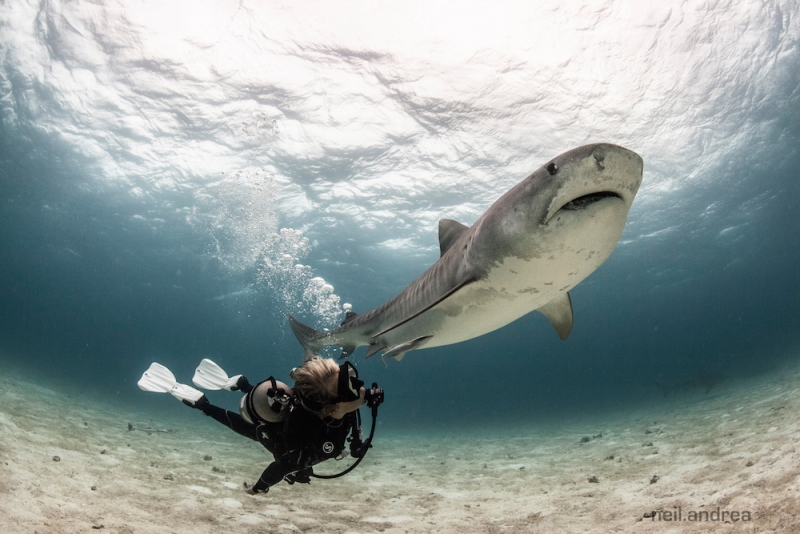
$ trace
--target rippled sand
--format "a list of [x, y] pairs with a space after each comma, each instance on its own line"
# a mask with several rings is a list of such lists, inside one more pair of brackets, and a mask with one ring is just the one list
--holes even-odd
[[[145, 413], [108, 408], [81, 397], [27, 383], [12, 371], [0, 375], [0, 522], [3, 532], [217, 533], [221, 532], [632, 532], [800, 532], [800, 420], [800, 371], [792, 368], [741, 384], [727, 384], [710, 392], [694, 391], [668, 398], [660, 412], [650, 409], [609, 419], [566, 423], [562, 426], [506, 430], [483, 429], [461, 435], [399, 435], [381, 424], [373, 450], [353, 473], [335, 481], [314, 480], [310, 486], [281, 484], [262, 496], [248, 496], [240, 489], [243, 481], [253, 482], [269, 460], [265, 450], [187, 408], [187, 418], [159, 419]], [[151, 435], [127, 431], [127, 423], [173, 429], [171, 433]], [[333, 472], [347, 463], [321, 465], [317, 471]]]

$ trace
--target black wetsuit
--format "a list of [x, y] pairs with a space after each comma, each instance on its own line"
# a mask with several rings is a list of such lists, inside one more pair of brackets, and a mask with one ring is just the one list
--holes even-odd
[[[195, 406], [203, 412], [241, 435], [259, 442], [272, 453], [275, 459], [263, 472], [260, 478], [254, 485], [254, 490], [258, 492], [268, 491], [269, 487], [299, 472], [296, 476], [298, 481], [307, 481], [313, 465], [340, 455], [344, 449], [347, 437], [356, 427], [356, 412], [349, 413], [339, 420], [329, 418], [325, 420], [300, 405], [294, 405], [284, 421], [275, 423], [250, 424], [238, 414], [210, 404], [204, 396], [205, 404], [201, 401]], [[353, 447], [359, 442], [355, 439], [351, 444], [351, 454], [359, 454]]]

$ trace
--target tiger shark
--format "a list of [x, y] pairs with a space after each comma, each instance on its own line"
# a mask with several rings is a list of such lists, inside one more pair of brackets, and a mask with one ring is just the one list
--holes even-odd
[[364, 314], [349, 312], [340, 326], [329, 331], [319, 332], [289, 316], [290, 326], [310, 359], [328, 344], [342, 347], [342, 358], [349, 356], [360, 346], [369, 346], [365, 358], [383, 351], [382, 360], [393, 358], [400, 361], [408, 351], [457, 343], [494, 331], [535, 310], [543, 314], [551, 323], [562, 340], [569, 336], [573, 323], [573, 311], [569, 291], [593, 272], [608, 258], [621, 236], [629, 210], [642, 181], [644, 161], [637, 153], [617, 145], [602, 143], [578, 147], [552, 159], [497, 199], [471, 227], [446, 218], [439, 222], [440, 259], [424, 273], [391, 300]]

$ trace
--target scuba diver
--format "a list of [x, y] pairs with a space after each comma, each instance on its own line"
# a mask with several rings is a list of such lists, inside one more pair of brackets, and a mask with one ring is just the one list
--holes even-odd
[[[376, 424], [377, 409], [384, 399], [384, 391], [374, 383], [370, 389], [365, 389], [354, 366], [349, 361], [339, 366], [331, 359], [314, 356], [290, 372], [290, 377], [296, 382], [293, 389], [271, 376], [254, 386], [242, 375], [230, 377], [215, 363], [207, 359], [202, 360], [195, 373], [193, 383], [199, 387], [212, 390], [224, 389], [243, 392], [238, 414], [213, 405], [202, 392], [184, 384], [178, 384], [170, 370], [154, 361], [137, 385], [145, 391], [168, 392], [189, 406], [199, 410], [241, 435], [260, 443], [273, 454], [274, 460], [253, 485], [244, 484], [245, 491], [250, 494], [267, 493], [270, 487], [285, 479], [289, 484], [310, 482], [310, 477], [333, 478], [344, 475], [356, 467], [371, 446]], [[349, 468], [335, 475], [314, 475], [313, 466], [331, 458], [342, 459], [347, 455], [345, 448], [349, 440], [349, 452], [356, 460]], [[372, 424], [370, 436], [362, 441], [360, 408], [365, 402], [372, 410]]]

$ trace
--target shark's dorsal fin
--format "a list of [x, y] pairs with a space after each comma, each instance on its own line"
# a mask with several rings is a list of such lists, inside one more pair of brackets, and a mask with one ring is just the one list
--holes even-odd
[[339, 326], [343, 326], [358, 316], [358, 314], [352, 311], [347, 311], [346, 314], [345, 318]]
[[562, 340], [565, 340], [570, 334], [573, 324], [573, 311], [569, 292], [564, 294], [549, 302], [538, 309], [551, 323]]
[[463, 233], [468, 230], [467, 226], [454, 220], [448, 219], [441, 219], [439, 222], [439, 233], [440, 255], [442, 256]]

